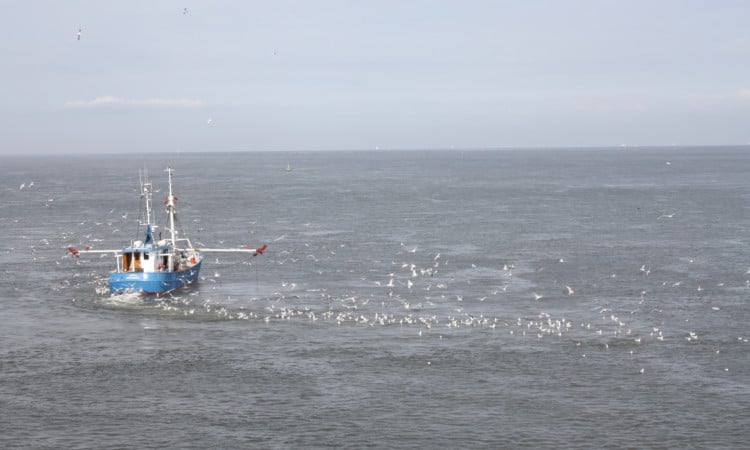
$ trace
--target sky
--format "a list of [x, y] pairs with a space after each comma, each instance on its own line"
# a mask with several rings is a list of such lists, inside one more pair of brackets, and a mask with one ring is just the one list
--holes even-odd
[[152, 1], [41, 1], [0, 0], [0, 65], [0, 154], [48, 154], [302, 150], [465, 149], [535, 147], [741, 145], [750, 144], [750, 1], [712, 0], [478, 0]]

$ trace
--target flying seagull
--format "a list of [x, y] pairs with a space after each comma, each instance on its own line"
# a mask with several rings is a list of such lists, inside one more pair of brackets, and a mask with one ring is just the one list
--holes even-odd
[[79, 28], [79, 29], [76, 36], [77, 36], [77, 40], [80, 41], [81, 37], [82, 29]]

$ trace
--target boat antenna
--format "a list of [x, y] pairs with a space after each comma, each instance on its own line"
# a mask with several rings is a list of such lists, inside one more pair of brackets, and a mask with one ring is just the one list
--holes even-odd
[[172, 187], [172, 174], [173, 170], [170, 166], [165, 170], [168, 174], [168, 184], [169, 192], [166, 201], [167, 205], [168, 223], [169, 228], [172, 247], [176, 248], [175, 214], [175, 203], [176, 199], [173, 194]]

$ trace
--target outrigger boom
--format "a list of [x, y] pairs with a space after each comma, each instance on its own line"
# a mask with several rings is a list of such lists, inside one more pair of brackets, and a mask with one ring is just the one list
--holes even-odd
[[154, 232], [158, 227], [154, 221], [152, 207], [152, 185], [142, 172], [140, 179], [141, 198], [145, 200], [143, 221], [138, 224], [146, 226], [145, 241], [135, 240], [127, 248], [108, 250], [94, 250], [89, 247], [79, 250], [74, 247], [68, 247], [68, 252], [77, 257], [85, 253], [113, 254], [117, 265], [116, 270], [110, 273], [109, 288], [111, 294], [131, 293], [148, 294], [159, 294], [168, 292], [192, 283], [197, 280], [205, 253], [251, 253], [253, 257], [263, 254], [267, 247], [266, 243], [257, 248], [244, 247], [240, 248], [195, 248], [182, 230], [176, 229], [179, 225], [175, 205], [177, 200], [172, 191], [172, 169], [167, 167], [169, 194], [163, 199], [166, 205], [168, 238], [154, 241]]
[[253, 253], [254, 255], [263, 254], [263, 253], [267, 247], [265, 244], [255, 249], [246, 247], [240, 248], [227, 248], [223, 249], [217, 248], [196, 248], [196, 251], [205, 252], [205, 253], [214, 252], [220, 252], [229, 253], [233, 252], [248, 253]]
[[[195, 248], [194, 250], [198, 252], [205, 253], [253, 253], [253, 256], [262, 255], [268, 246], [265, 244], [257, 248], [249, 248], [245, 247], [241, 248]], [[72, 255], [77, 256], [80, 254], [119, 254], [124, 251], [121, 249], [103, 250], [85, 249], [79, 250], [72, 246], [67, 249]]]

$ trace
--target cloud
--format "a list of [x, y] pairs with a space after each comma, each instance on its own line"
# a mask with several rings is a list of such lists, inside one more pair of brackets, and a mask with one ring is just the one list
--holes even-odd
[[73, 108], [94, 108], [111, 106], [122, 107], [145, 108], [193, 108], [203, 106], [203, 104], [200, 100], [186, 99], [125, 99], [113, 96], [103, 96], [90, 100], [81, 100], [67, 101], [64, 107]]

